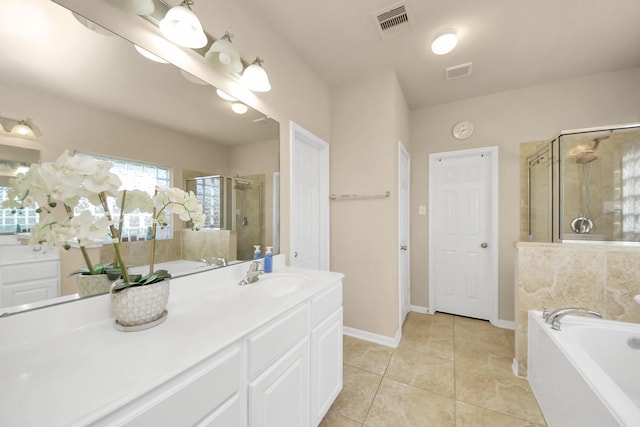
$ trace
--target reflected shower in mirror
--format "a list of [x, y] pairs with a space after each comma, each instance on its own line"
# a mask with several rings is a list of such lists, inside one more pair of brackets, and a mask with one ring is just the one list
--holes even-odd
[[[199, 176], [221, 175], [231, 177], [264, 176], [264, 199], [271, 201], [264, 209], [265, 225], [274, 223], [272, 216], [277, 207], [273, 200], [274, 177], [279, 171], [279, 123], [251, 108], [242, 116], [231, 111], [231, 103], [216, 96], [216, 89], [198, 78], [173, 66], [152, 61], [138, 53], [131, 43], [48, 0], [3, 0], [0, 5], [0, 55], [3, 59], [0, 69], [0, 89], [3, 101], [2, 113], [12, 117], [33, 117], [44, 134], [41, 138], [29, 142], [40, 150], [42, 162], [55, 161], [64, 150], [74, 151], [166, 167], [172, 171], [172, 186], [185, 188], [187, 179]], [[157, 263], [186, 258], [182, 233], [183, 223], [174, 224], [173, 239], [158, 242]], [[74, 278], [68, 278], [69, 273], [83, 266], [77, 250], [62, 252], [61, 296], [77, 292]], [[263, 227], [265, 245], [278, 238], [278, 229]], [[106, 249], [95, 249], [94, 259], [109, 260], [111, 256]], [[128, 250], [133, 254], [144, 252], [135, 247], [148, 242], [130, 242]], [[229, 259], [244, 259], [233, 248], [229, 248]], [[13, 145], [6, 136], [0, 135], [0, 144]], [[131, 266], [147, 264], [148, 260], [141, 259]], [[202, 254], [186, 254], [198, 261]], [[150, 25], [141, 19], [139, 25]]]

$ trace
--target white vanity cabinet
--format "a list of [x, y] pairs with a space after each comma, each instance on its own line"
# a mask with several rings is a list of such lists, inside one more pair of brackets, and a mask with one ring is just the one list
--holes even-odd
[[[168, 319], [157, 327], [138, 332], [118, 332], [111, 317], [102, 317], [109, 309], [109, 295], [101, 296], [24, 314], [24, 318], [9, 316], [0, 323], [0, 334], [11, 338], [0, 343], [0, 377], [5, 381], [0, 389], [0, 425], [45, 425], [55, 427], [117, 426], [138, 427], [317, 427], [342, 388], [342, 275], [338, 273], [280, 267], [283, 279], [303, 275], [309, 279], [294, 291], [279, 286], [275, 272], [263, 285], [271, 288], [258, 298], [258, 288], [251, 289], [238, 286], [238, 277], [246, 272], [246, 266], [228, 267], [226, 271], [209, 271], [172, 280]], [[13, 331], [24, 319], [30, 319], [30, 336]], [[76, 328], [77, 318], [94, 319], [93, 323]], [[46, 320], [54, 329], [42, 333], [39, 324]], [[273, 292], [283, 290], [290, 293], [273, 296]], [[63, 400], [58, 393], [62, 387], [66, 392]], [[34, 336], [41, 336], [42, 348]], [[36, 410], [31, 402], [38, 402]], [[251, 286], [262, 286], [259, 281]]]
[[[3, 248], [0, 258], [0, 307], [10, 307], [32, 303], [57, 297], [60, 295], [60, 260], [58, 251], [50, 249], [51, 253], [40, 255], [36, 253], [30, 253], [34, 250], [27, 246], [17, 246], [19, 247]], [[20, 252], [25, 252], [25, 257], [20, 256]], [[12, 252], [10, 254], [4, 253], [8, 251]]]
[[248, 389], [249, 427], [300, 427], [309, 425], [309, 305], [304, 304], [262, 328], [247, 339], [248, 349], [249, 385]]
[[311, 370], [310, 374], [311, 382], [311, 425], [317, 427], [342, 389], [343, 383], [343, 320], [342, 297], [342, 283], [336, 283], [320, 295], [311, 300]]
[[244, 416], [241, 403], [242, 399], [242, 355], [239, 344], [233, 346], [207, 359], [147, 394], [129, 403], [123, 408], [93, 424], [97, 426], [158, 427], [195, 426], [219, 427], [242, 426]]

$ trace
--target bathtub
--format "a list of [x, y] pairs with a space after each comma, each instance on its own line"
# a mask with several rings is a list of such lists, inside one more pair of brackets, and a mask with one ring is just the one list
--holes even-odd
[[[154, 271], [161, 270], [167, 270], [174, 278], [214, 269], [219, 268], [219, 266], [213, 265], [207, 265], [206, 263], [199, 261], [179, 260], [160, 263], [154, 263]], [[141, 266], [129, 268], [130, 273], [137, 274], [141, 274], [145, 275], [149, 273], [149, 265], [145, 266]], [[227, 265], [232, 265], [243, 261], [229, 261]]]
[[613, 321], [566, 315], [561, 321], [561, 331], [555, 331], [545, 324], [539, 311], [529, 311], [528, 336], [528, 379], [549, 427], [581, 426], [606, 427], [615, 426], [640, 427], [640, 324]]

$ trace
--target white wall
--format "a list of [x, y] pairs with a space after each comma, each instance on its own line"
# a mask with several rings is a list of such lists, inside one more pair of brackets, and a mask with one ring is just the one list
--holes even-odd
[[[428, 206], [428, 157], [430, 153], [488, 146], [499, 146], [499, 198], [500, 232], [499, 247], [499, 320], [514, 320], [514, 243], [519, 237], [519, 146], [521, 142], [549, 140], [562, 130], [617, 124], [640, 122], [640, 68], [636, 68], [531, 87], [433, 106], [411, 112], [412, 209], [411, 232], [412, 252], [411, 257], [412, 305], [428, 307], [428, 217], [417, 215], [419, 205]], [[450, 135], [454, 124], [462, 120], [470, 120], [475, 126], [475, 134], [467, 141], [457, 141]]]

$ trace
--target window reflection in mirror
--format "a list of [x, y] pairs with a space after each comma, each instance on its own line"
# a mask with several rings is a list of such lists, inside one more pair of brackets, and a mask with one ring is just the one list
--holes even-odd
[[[4, 113], [17, 117], [34, 117], [44, 134], [35, 144], [40, 148], [42, 161], [55, 161], [65, 149], [167, 166], [171, 168], [173, 176], [172, 186], [185, 188], [187, 177], [221, 175], [232, 177], [264, 175], [264, 184], [264, 224], [276, 223], [273, 212], [277, 210], [277, 200], [273, 202], [274, 177], [279, 167], [279, 124], [253, 108], [243, 115], [233, 114], [230, 102], [218, 98], [213, 87], [196, 83], [170, 64], [159, 64], [142, 57], [127, 40], [103, 32], [93, 31], [82, 24], [71, 12], [48, 0], [4, 0], [0, 4], [0, 16], [12, 16], [2, 27], [0, 81]], [[62, 253], [62, 295], [74, 294], [77, 290], [73, 279], [67, 276], [82, 265], [81, 257], [73, 249]], [[197, 261], [200, 254], [185, 254], [179, 248], [184, 247], [174, 237], [158, 248], [158, 263], [193, 255]], [[236, 249], [230, 259], [245, 259]], [[277, 235], [278, 229], [267, 231], [270, 239]], [[182, 228], [182, 224], [176, 224], [174, 236]], [[140, 25], [149, 25], [141, 19]], [[188, 175], [195, 170], [198, 175]], [[25, 31], [36, 28], [40, 31]]]
[[37, 150], [11, 146], [7, 145], [0, 145], [0, 234], [23, 232], [27, 231], [38, 221], [38, 216], [34, 209], [27, 209], [23, 212], [19, 213], [11, 209], [1, 209], [3, 202], [8, 199], [8, 195], [10, 187], [10, 179], [21, 172], [25, 172], [31, 164], [39, 163], [41, 153]]

